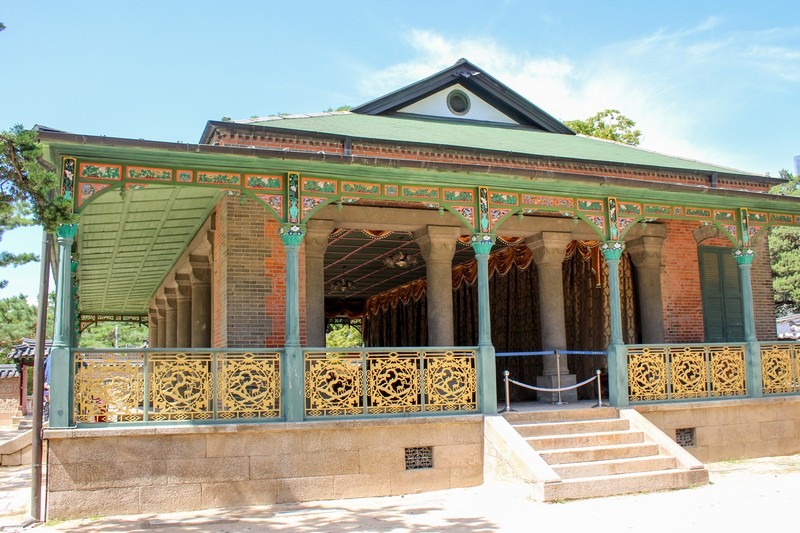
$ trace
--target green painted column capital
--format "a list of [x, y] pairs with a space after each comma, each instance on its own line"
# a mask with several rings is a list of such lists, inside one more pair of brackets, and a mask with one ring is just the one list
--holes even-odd
[[477, 233], [471, 236], [471, 245], [477, 255], [489, 255], [494, 244], [495, 240], [495, 235], [488, 233]]
[[64, 239], [73, 240], [77, 234], [78, 228], [78, 224], [61, 224], [56, 230], [56, 234], [59, 239]]
[[623, 253], [625, 249], [625, 245], [624, 241], [605, 241], [600, 245], [600, 249], [603, 255], [606, 260], [620, 260]]
[[736, 261], [740, 265], [747, 265], [752, 264], [755, 257], [755, 251], [751, 248], [738, 248], [733, 250], [732, 254]]
[[306, 232], [306, 228], [304, 224], [282, 224], [279, 230], [279, 234], [285, 246], [300, 246], [304, 237]]

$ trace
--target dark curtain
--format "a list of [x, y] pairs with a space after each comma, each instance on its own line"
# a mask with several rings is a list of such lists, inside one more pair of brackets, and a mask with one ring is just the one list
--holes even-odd
[[423, 346], [427, 345], [427, 300], [424, 294], [416, 300], [412, 298], [405, 303], [398, 301], [396, 305], [388, 305], [384, 308], [379, 307], [364, 317], [363, 330], [363, 339], [366, 347], [400, 347]]
[[[602, 351], [607, 349], [610, 338], [610, 302], [608, 280], [608, 269], [605, 261], [595, 259], [588, 253], [575, 253], [565, 259], [563, 266], [566, 334], [568, 350]], [[628, 253], [623, 253], [620, 263], [620, 284], [623, 339], [626, 344], [639, 342], [639, 327], [632, 265]], [[572, 355], [568, 359], [570, 373], [575, 374], [577, 381], [582, 381], [594, 375], [596, 370], [607, 371], [607, 360], [606, 356]], [[581, 388], [578, 392], [581, 399], [597, 398], [596, 383]], [[600, 269], [599, 276], [596, 268]]]

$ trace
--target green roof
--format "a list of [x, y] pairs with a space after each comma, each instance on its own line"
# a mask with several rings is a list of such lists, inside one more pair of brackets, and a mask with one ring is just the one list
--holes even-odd
[[257, 120], [245, 123], [272, 128], [385, 141], [455, 147], [473, 150], [485, 150], [518, 155], [659, 168], [747, 176], [763, 176], [725, 167], [662, 154], [614, 142], [584, 136], [549, 133], [518, 127], [451, 121], [429, 120], [417, 118], [362, 115], [353, 113], [324, 114], [282, 117], [266, 120]]

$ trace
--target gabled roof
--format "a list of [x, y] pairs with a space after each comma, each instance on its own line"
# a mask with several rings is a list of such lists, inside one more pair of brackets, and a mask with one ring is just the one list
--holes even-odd
[[423, 145], [438, 149], [447, 148], [579, 162], [641, 167], [665, 170], [698, 172], [704, 174], [716, 173], [723, 175], [765, 178], [747, 172], [726, 167], [663, 154], [611, 141], [578, 135], [562, 135], [512, 126], [485, 124], [466, 121], [445, 121], [397, 116], [373, 116], [342, 112], [252, 119], [246, 124], [240, 123], [209, 121], [201, 142], [208, 142], [216, 128], [271, 131], [330, 136], [334, 138], [357, 140], [371, 140], [418, 146]]
[[573, 131], [556, 119], [472, 63], [462, 58], [452, 66], [424, 79], [351, 109], [352, 113], [368, 115], [390, 115], [407, 106], [454, 85], [461, 85], [481, 98], [499, 111], [523, 125], [551, 133], [574, 135]]

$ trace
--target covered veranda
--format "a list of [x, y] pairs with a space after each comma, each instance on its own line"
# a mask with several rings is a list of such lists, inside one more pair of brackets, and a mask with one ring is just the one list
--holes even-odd
[[[340, 156], [201, 145], [191, 146], [49, 133], [41, 134], [67, 193], [73, 197], [79, 223], [58, 229], [57, 324], [53, 348], [52, 427], [123, 422], [262, 420], [298, 421], [319, 416], [497, 411], [497, 371], [490, 304], [490, 254], [512, 242], [531, 251], [538, 285], [539, 340], [531, 338], [529, 349], [568, 350], [563, 265], [569, 243], [597, 241], [608, 293], [608, 368], [611, 403], [620, 406], [633, 402], [685, 398], [750, 397], [794, 391], [794, 354], [792, 345], [761, 346], [756, 336], [749, 266], [769, 226], [798, 224], [800, 211], [794, 199], [738, 190], [716, 190], [675, 183], [646, 188], [622, 178], [553, 173], [536, 177], [524, 170], [455, 167], [446, 163], [387, 162]], [[665, 221], [687, 220], [732, 243], [742, 290], [743, 343], [666, 346], [664, 340], [659, 262]], [[347, 300], [376, 298], [425, 277], [425, 319], [416, 332], [427, 331], [427, 348], [408, 344], [348, 350], [324, 350], [325, 309], [347, 308]], [[148, 316], [151, 326], [151, 349], [131, 351], [76, 350], [77, 325], [85, 315]], [[464, 317], [454, 313], [453, 269], [474, 260], [475, 328], [463, 327]], [[235, 263], [235, 256], [252, 250], [227, 246], [256, 236], [269, 250], [257, 250], [267, 270], [254, 273]], [[231, 302], [247, 301], [248, 283], [270, 285], [248, 305], [268, 307], [255, 322]], [[636, 267], [636, 290], [623, 297], [619, 265], [625, 253]], [[418, 260], [415, 268], [362, 269], [406, 251]], [[553, 383], [557, 366], [567, 375], [570, 361], [545, 357], [540, 383]], [[636, 303], [636, 319], [626, 324], [625, 301]], [[682, 366], [693, 372], [691, 380], [674, 370]], [[404, 380], [380, 381], [403, 370]], [[529, 299], [518, 294], [508, 308]]]

